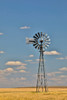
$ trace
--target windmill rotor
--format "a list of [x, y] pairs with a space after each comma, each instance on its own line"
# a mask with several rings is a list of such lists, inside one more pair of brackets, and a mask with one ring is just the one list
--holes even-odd
[[[43, 50], [45, 50], [47, 46], [48, 48], [50, 44], [50, 39], [48, 35], [44, 33], [41, 32], [40, 34], [39, 32], [33, 36], [34, 40], [33, 46], [36, 46], [34, 47], [38, 49], [40, 48], [40, 44], [42, 44]], [[38, 44], [38, 45], [37, 46], [37, 44]], [[37, 48], [37, 47], [38, 47], [39, 48]]]

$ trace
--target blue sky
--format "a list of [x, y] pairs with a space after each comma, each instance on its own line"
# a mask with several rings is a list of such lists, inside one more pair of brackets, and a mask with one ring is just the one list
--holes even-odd
[[45, 56], [44, 54], [45, 59], [46, 75], [48, 81], [48, 85], [62, 85], [66, 86], [67, 80], [67, 45], [66, 47], [67, 41], [67, 0], [25, 0], [0, 0], [0, 79], [0, 87], [12, 87], [31, 86], [36, 86], [36, 76], [38, 68], [38, 64], [39, 54], [38, 50], [35, 49], [32, 45], [33, 44], [26, 44], [26, 37], [32, 38], [35, 33], [40, 32], [44, 32], [48, 34], [50, 36], [51, 40], [51, 44], [49, 48], [47, 50]]

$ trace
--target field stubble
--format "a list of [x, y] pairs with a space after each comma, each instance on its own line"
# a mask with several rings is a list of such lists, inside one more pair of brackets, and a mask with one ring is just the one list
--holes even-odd
[[67, 100], [67, 88], [48, 88], [48, 92], [40, 92], [36, 93], [36, 89], [34, 88], [0, 88], [0, 100]]

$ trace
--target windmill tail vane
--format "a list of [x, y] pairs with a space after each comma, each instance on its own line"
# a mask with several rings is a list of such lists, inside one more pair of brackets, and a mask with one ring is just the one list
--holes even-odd
[[26, 38], [26, 43], [29, 44], [34, 44], [32, 45], [36, 48], [34, 49], [38, 49], [40, 53], [39, 61], [39, 65], [38, 70], [37, 79], [36, 90], [37, 92], [41, 91], [45, 91], [46, 93], [47, 89], [47, 85], [45, 73], [45, 69], [44, 58], [44, 54], [45, 50], [49, 47], [50, 43], [50, 39], [48, 35], [44, 33], [40, 32], [39, 32], [32, 37], [34, 38]]

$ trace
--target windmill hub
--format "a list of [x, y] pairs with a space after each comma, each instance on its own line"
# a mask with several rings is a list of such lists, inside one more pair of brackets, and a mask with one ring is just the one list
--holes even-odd
[[40, 42], [43, 43], [43, 39], [41, 39]]

